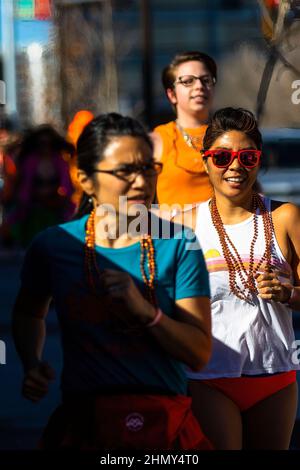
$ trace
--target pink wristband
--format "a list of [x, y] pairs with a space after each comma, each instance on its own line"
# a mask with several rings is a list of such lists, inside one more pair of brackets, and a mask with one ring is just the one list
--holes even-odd
[[156, 314], [154, 318], [151, 322], [146, 325], [147, 328], [150, 328], [154, 326], [159, 323], [160, 320], [163, 314], [162, 310], [159, 308], [156, 309]]

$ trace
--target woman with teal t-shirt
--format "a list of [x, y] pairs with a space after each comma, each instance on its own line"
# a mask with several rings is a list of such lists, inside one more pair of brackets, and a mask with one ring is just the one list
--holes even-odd
[[[154, 161], [152, 143], [142, 126], [135, 120], [112, 113], [95, 118], [87, 125], [78, 141], [78, 178], [83, 190], [83, 198], [75, 220], [46, 230], [36, 237], [26, 255], [22, 272], [22, 285], [15, 304], [13, 325], [15, 343], [24, 367], [23, 395], [36, 403], [47, 393], [50, 381], [54, 379], [54, 371], [42, 358], [45, 335], [45, 320], [50, 300], [54, 299], [60, 326], [64, 361], [61, 384], [62, 404], [53, 414], [44, 432], [41, 444], [42, 448], [95, 449], [145, 448], [150, 449], [210, 449], [209, 445], [191, 411], [184, 365], [198, 371], [208, 362], [211, 350], [210, 309], [208, 277], [201, 251], [190, 231], [172, 223], [168, 228], [165, 223], [148, 212], [154, 197], [157, 176], [161, 169], [161, 164]], [[158, 227], [158, 233], [154, 234], [150, 227]]]

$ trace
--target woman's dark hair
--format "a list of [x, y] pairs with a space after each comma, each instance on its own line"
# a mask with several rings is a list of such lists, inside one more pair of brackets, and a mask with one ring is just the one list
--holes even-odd
[[206, 131], [203, 141], [203, 150], [207, 150], [210, 149], [214, 142], [225, 133], [233, 130], [243, 132], [254, 142], [258, 149], [262, 149], [262, 137], [260, 131], [259, 131], [257, 122], [252, 112], [242, 108], [236, 108], [228, 107], [216, 111], [211, 120]]
[[[99, 116], [95, 118], [85, 127], [80, 136], [77, 143], [77, 165], [79, 169], [85, 172], [88, 176], [92, 175], [97, 164], [103, 159], [103, 155], [106, 147], [112, 138], [116, 137], [127, 136], [142, 138], [149, 146], [153, 152], [153, 145], [152, 141], [144, 127], [136, 120], [130, 117], [121, 115], [117, 113], [107, 113]], [[91, 211], [93, 206], [88, 195], [85, 192], [82, 197], [76, 214], [76, 218], [81, 217]]]
[[176, 77], [175, 76], [176, 70], [179, 65], [186, 62], [193, 61], [198, 61], [204, 63], [214, 79], [217, 80], [217, 67], [215, 61], [208, 55], [204, 53], [197, 51], [188, 51], [186, 52], [178, 53], [167, 66], [163, 69], [162, 76], [162, 83], [166, 92], [168, 88], [173, 88], [173, 84]]

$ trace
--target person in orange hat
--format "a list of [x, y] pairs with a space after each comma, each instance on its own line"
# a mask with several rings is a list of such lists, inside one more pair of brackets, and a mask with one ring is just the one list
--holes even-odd
[[94, 116], [90, 111], [86, 110], [79, 110], [75, 115], [68, 128], [68, 135], [69, 141], [70, 139], [74, 146], [76, 145], [79, 137], [83, 129], [94, 117]]
[[[67, 139], [76, 147], [78, 139], [85, 126], [95, 117], [90, 111], [86, 110], [80, 110], [75, 114], [73, 119], [69, 125], [67, 135]], [[74, 189], [74, 192], [72, 196], [72, 202], [77, 206], [78, 206], [82, 193], [81, 187], [77, 179], [77, 173], [76, 156], [73, 157], [69, 164], [70, 168], [70, 175]]]

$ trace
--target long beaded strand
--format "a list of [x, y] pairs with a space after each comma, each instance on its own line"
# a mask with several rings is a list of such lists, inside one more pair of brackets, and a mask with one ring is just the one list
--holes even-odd
[[[150, 235], [147, 234], [142, 236], [140, 242], [141, 250], [140, 267], [143, 280], [146, 287], [146, 299], [156, 308], [157, 306], [157, 302], [155, 294], [155, 287], [154, 289], [156, 271], [154, 245]], [[85, 272], [87, 281], [92, 290], [96, 290], [95, 275], [99, 277], [101, 273], [96, 259], [95, 242], [95, 208], [90, 215], [87, 222], [85, 240]], [[145, 263], [147, 257], [147, 263], [149, 275], [149, 279], [145, 269]]]
[[[144, 283], [147, 287], [146, 294], [147, 300], [157, 309], [157, 302], [155, 294], [154, 283], [156, 271], [155, 261], [154, 250], [152, 239], [150, 235], [144, 235], [141, 239], [140, 243], [141, 245], [141, 255], [140, 266], [143, 279]], [[149, 274], [149, 279], [147, 276], [145, 268], [145, 258], [147, 255], [147, 263]]]
[[[267, 210], [261, 198], [257, 193], [253, 193], [253, 212], [254, 234], [250, 246], [249, 269], [247, 270], [236, 248], [225, 230], [221, 217], [217, 208], [215, 196], [212, 198], [210, 207], [213, 224], [217, 231], [222, 248], [223, 254], [228, 267], [229, 277], [229, 284], [231, 292], [240, 298], [247, 301], [251, 301], [251, 293], [256, 294], [258, 293], [255, 282], [255, 276], [264, 262], [265, 262], [267, 270], [272, 271], [271, 255], [273, 236], [273, 225], [271, 216]], [[255, 267], [254, 264], [254, 247], [258, 237], [257, 207], [263, 218], [264, 233], [266, 244], [265, 252]], [[239, 277], [244, 288], [244, 292], [237, 283], [236, 277]], [[228, 247], [230, 246], [232, 250]]]

